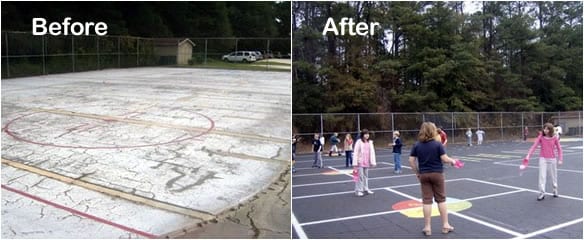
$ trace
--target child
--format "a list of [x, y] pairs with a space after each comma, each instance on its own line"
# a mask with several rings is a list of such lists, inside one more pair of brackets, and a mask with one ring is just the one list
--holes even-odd
[[441, 142], [441, 143], [443, 146], [444, 147], [448, 146], [447, 145], [448, 140], [447, 139], [447, 135], [440, 126], [439, 128], [437, 128], [438, 135], [439, 139], [437, 141]]
[[353, 160], [352, 154], [353, 152], [353, 141], [352, 137], [350, 133], [347, 133], [345, 137], [344, 144], [344, 148], [346, 156], [346, 167], [348, 168], [354, 164], [352, 164]]
[[474, 133], [477, 135], [477, 145], [482, 145], [483, 140], [484, 138], [485, 132], [483, 130], [479, 129]]
[[297, 143], [299, 139], [300, 138], [296, 135], [295, 134], [292, 138], [292, 173], [295, 173], [296, 171], [295, 165], [296, 149]]
[[[537, 147], [537, 146], [541, 146], [539, 162], [539, 187], [540, 193], [537, 199], [539, 202], [545, 198], [545, 193], [547, 168], [549, 168], [553, 186], [553, 197], [558, 197], [557, 170], [557, 164], [562, 165], [563, 161], [563, 156], [561, 147], [558, 138], [554, 137], [554, 126], [550, 123], [545, 123], [543, 130], [543, 134], [538, 136], [528, 153], [526, 157], [523, 161], [523, 165], [527, 166], [530, 157]], [[558, 154], [558, 158], [555, 157], [554, 146], [557, 150]]]
[[338, 146], [337, 146], [340, 141], [338, 138], [338, 133], [335, 132], [331, 138], [330, 140], [331, 142], [331, 148], [329, 152], [329, 157], [333, 155], [332, 154], [333, 152], [337, 153], [338, 156], [342, 156], [341, 155], [339, 151]]
[[467, 142], [468, 146], [472, 146], [472, 132], [470, 128], [469, 127], [466, 133], [467, 138]]
[[314, 138], [312, 144], [313, 144], [314, 160], [312, 167], [314, 168], [315, 167], [321, 168], [323, 163], [322, 162], [322, 158], [321, 154], [322, 148], [321, 139], [319, 138], [319, 134], [315, 133], [314, 136]]
[[358, 171], [359, 178], [355, 186], [356, 195], [360, 197], [364, 196], [364, 193], [373, 194], [374, 192], [369, 189], [368, 182], [368, 168], [376, 166], [376, 162], [375, 151], [373, 141], [369, 140], [369, 133], [367, 129], [363, 129], [361, 135], [361, 139], [357, 140], [354, 151], [355, 155], [355, 161], [353, 161], [353, 165]]
[[557, 138], [560, 139], [560, 138], [562, 134], [562, 127], [559, 125], [555, 125], [554, 130], [554, 132]]
[[400, 132], [398, 131], [394, 131], [393, 136], [393, 142], [392, 144], [393, 148], [394, 166], [394, 174], [398, 174], [402, 173], [401, 168], [401, 161], [402, 143], [400, 137]]

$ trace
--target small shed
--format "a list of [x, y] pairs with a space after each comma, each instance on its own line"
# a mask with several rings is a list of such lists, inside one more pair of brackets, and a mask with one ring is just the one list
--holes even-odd
[[171, 38], [167, 39], [157, 39], [154, 43], [154, 54], [159, 57], [159, 63], [163, 65], [170, 64], [187, 65], [192, 56], [193, 49], [196, 45], [189, 39], [182, 39]]
[[583, 128], [582, 121], [583, 119], [582, 112], [562, 112], [561, 115], [556, 115], [551, 117], [551, 122], [555, 125], [561, 125], [564, 135], [577, 136], [581, 136], [582, 132], [582, 126]]

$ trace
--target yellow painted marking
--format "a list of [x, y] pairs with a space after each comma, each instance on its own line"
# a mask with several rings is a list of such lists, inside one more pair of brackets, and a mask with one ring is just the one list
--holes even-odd
[[[457, 212], [462, 211], [468, 209], [472, 207], [472, 203], [468, 201], [458, 201], [448, 202], [447, 200], [446, 204], [448, 211]], [[419, 205], [413, 208], [407, 209], [400, 211], [400, 213], [410, 218], [423, 218], [423, 210], [421, 202]], [[433, 204], [431, 215], [432, 217], [441, 215], [440, 214], [438, 208], [436, 204]]]
[[2, 158], [1, 160], [2, 164], [33, 173], [38, 175], [47, 177], [58, 181], [77, 186], [94, 191], [121, 198], [127, 200], [147, 205], [153, 207], [181, 214], [186, 215], [206, 221], [216, 218], [212, 214], [183, 207], [153, 199], [143, 197], [131, 194], [121, 191], [88, 182], [82, 180], [69, 177], [43, 169]]

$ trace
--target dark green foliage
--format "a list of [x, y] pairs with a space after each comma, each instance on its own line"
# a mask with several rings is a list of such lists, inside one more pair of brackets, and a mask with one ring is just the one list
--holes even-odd
[[[293, 2], [293, 33], [294, 59], [293, 112], [298, 113], [335, 112], [410, 112], [433, 111], [556, 111], [579, 110], [582, 106], [582, 2], [482, 2], [480, 11], [473, 13], [464, 13], [463, 2]], [[350, 17], [358, 21], [381, 23], [383, 29], [378, 29], [373, 37], [320, 35], [328, 16], [338, 21], [342, 17]]]
[[104, 22], [108, 24], [108, 35], [129, 35], [143, 37], [262, 37], [266, 38], [285, 37], [290, 37], [290, 2], [216, 2], [212, 1], [204, 2], [195, 1], [185, 2], [115, 2], [40, 2], [2, 2], [2, 31], [32, 31], [32, 17], [43, 17], [49, 22], [62, 22], [65, 17], [71, 17], [73, 21], [84, 22]]

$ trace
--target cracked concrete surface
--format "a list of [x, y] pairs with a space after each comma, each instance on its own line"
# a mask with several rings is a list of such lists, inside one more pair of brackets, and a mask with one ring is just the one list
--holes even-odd
[[[288, 165], [290, 157], [290, 124], [291, 85], [289, 73], [173, 68], [136, 68], [99, 71], [2, 80], [2, 184], [25, 192], [42, 190], [48, 176], [89, 190], [102, 192], [127, 201], [136, 201], [154, 208], [165, 206], [167, 211], [190, 216], [206, 215], [205, 219], [212, 219], [226, 210], [255, 198], [256, 194], [269, 186]], [[67, 231], [56, 232], [51, 230], [27, 231], [20, 229], [16, 236], [9, 234], [22, 222], [12, 220], [21, 213], [18, 207], [2, 212], [2, 236], [13, 238], [37, 236], [48, 238], [70, 237]], [[54, 189], [41, 193], [50, 200], [56, 197], [65, 199], [61, 204], [71, 207], [74, 191], [69, 189]], [[81, 211], [91, 209], [95, 202], [84, 200], [88, 203], [73, 205]], [[21, 179], [38, 176], [33, 183], [21, 184]], [[23, 169], [27, 172], [8, 171], [6, 175], [3, 170], [12, 168]], [[42, 210], [44, 222], [49, 220], [46, 210]], [[167, 229], [156, 234], [168, 233], [175, 229]], [[73, 218], [61, 216], [55, 219], [67, 220]], [[3, 211], [6, 204], [3, 188]], [[252, 225], [261, 225], [254, 220]]]
[[188, 239], [201, 238], [213, 239], [214, 238], [254, 238], [289, 239], [291, 235], [290, 218], [291, 206], [290, 202], [291, 196], [290, 172], [288, 167], [280, 176], [277, 181], [273, 182], [269, 187], [255, 196], [248, 202], [233, 208], [211, 221], [202, 222], [162, 236], [170, 238], [184, 238]]

